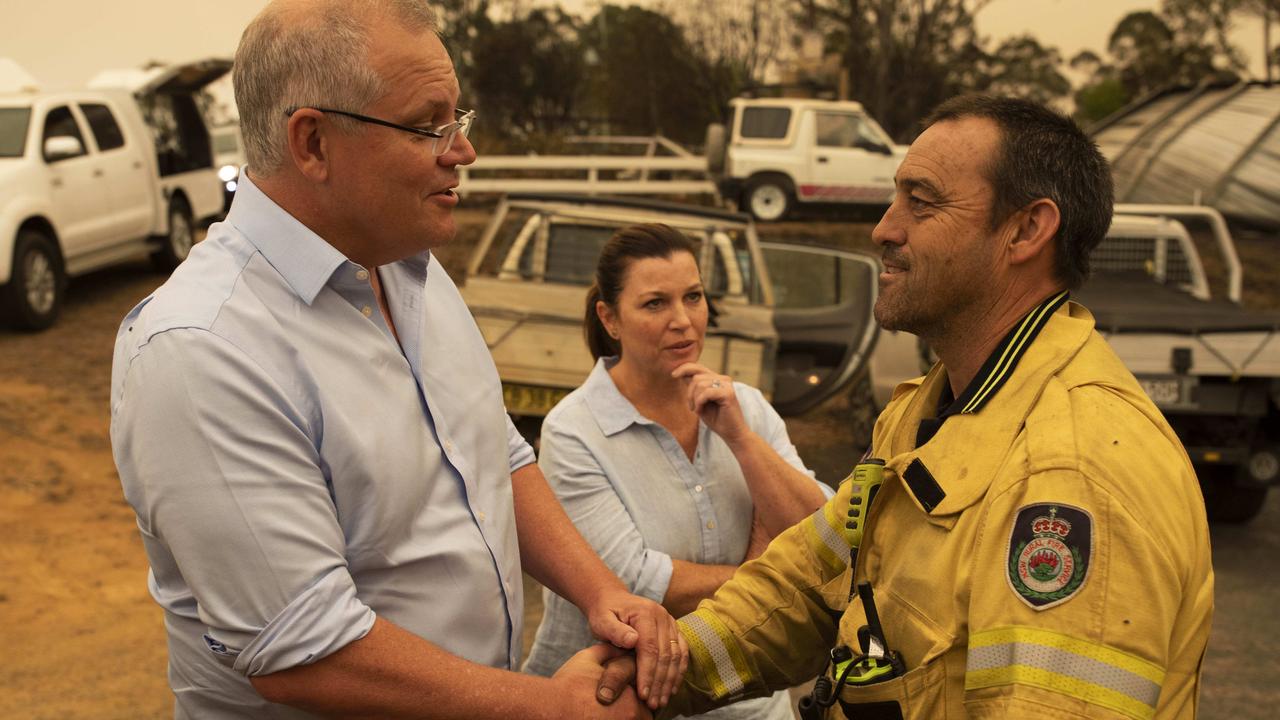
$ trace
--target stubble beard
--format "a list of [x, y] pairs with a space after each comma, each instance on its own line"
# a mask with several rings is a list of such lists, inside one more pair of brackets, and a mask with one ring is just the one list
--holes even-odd
[[930, 327], [929, 312], [924, 306], [926, 300], [922, 298], [912, 302], [908, 288], [898, 288], [896, 292], [880, 294], [875, 305], [873, 314], [878, 324], [885, 330], [906, 332], [920, 335]]
[[878, 297], [873, 314], [882, 329], [910, 333], [932, 344], [946, 339], [955, 328], [957, 319], [962, 316], [964, 308], [973, 306], [973, 294], [961, 287], [950, 286], [946, 287], [934, 287], [914, 297], [910, 288], [897, 288], [895, 292], [883, 293]]

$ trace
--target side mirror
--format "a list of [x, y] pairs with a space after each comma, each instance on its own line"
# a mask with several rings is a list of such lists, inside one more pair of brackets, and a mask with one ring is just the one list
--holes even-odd
[[43, 148], [44, 159], [51, 163], [85, 154], [84, 146], [78, 138], [66, 135], [49, 137], [45, 140]]

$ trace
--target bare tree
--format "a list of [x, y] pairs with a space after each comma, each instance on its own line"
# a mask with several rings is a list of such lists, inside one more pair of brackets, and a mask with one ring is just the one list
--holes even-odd
[[890, 133], [900, 139], [909, 139], [914, 133], [918, 120], [934, 105], [953, 94], [980, 86], [981, 62], [984, 54], [972, 20], [989, 0], [800, 0], [797, 21], [801, 27], [825, 33], [828, 48], [840, 53], [851, 97], [862, 102]]
[[709, 64], [726, 66], [744, 84], [758, 84], [763, 81], [770, 66], [776, 59], [792, 31], [791, 15], [787, 2], [775, 0], [663, 0], [657, 7], [681, 28], [690, 47]]

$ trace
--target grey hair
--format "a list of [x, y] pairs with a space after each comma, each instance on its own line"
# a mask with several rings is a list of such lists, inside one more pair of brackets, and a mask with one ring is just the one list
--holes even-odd
[[[301, 106], [335, 107], [358, 112], [386, 94], [385, 81], [369, 65], [369, 23], [379, 15], [395, 19], [410, 32], [435, 31], [434, 13], [423, 0], [316, 0], [305, 10], [282, 3], [272, 3], [246, 27], [234, 58], [233, 83], [247, 163], [258, 175], [268, 176], [282, 168], [286, 158], [286, 109]], [[330, 120], [348, 129], [354, 129], [358, 122], [335, 115]]]

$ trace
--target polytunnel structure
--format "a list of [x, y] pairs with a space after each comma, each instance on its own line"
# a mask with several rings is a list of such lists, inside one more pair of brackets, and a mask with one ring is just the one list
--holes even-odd
[[1113, 167], [1117, 203], [1199, 204], [1214, 207], [1230, 219], [1270, 228], [1280, 227], [1280, 86], [1256, 81], [1217, 80], [1190, 87], [1177, 87], [1151, 93], [1100, 122], [1090, 131]]

